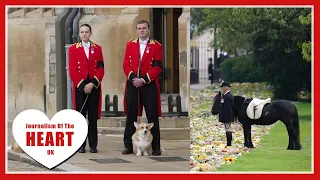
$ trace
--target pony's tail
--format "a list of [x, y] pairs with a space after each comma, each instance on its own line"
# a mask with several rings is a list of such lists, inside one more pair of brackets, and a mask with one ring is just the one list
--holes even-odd
[[299, 118], [297, 108], [295, 104], [293, 104], [294, 110], [295, 111], [294, 114], [293, 121], [293, 125], [297, 133], [297, 136], [300, 143], [300, 133]]

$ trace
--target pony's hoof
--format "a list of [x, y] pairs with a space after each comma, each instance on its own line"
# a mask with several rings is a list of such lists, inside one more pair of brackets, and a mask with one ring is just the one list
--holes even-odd
[[255, 148], [253, 144], [245, 144], [244, 147], [249, 148]]
[[295, 150], [301, 150], [302, 148], [302, 146], [297, 146], [296, 145]]

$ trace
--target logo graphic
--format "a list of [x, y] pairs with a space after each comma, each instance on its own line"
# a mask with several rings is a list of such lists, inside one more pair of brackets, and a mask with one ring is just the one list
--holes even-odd
[[62, 163], [74, 154], [80, 147], [87, 137], [88, 125], [86, 120], [81, 113], [70, 109], [60, 111], [53, 116], [51, 120], [42, 112], [38, 110], [30, 109], [31, 110], [26, 110], [18, 114], [14, 120], [12, 127], [13, 135], [16, 142], [21, 147], [23, 151], [36, 161], [48, 168], [51, 169]]

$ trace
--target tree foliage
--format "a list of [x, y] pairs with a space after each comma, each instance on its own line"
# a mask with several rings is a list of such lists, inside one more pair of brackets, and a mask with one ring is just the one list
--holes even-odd
[[228, 82], [232, 82], [230, 83], [237, 82], [241, 83], [246, 82], [261, 82], [265, 81], [263, 74], [261, 72], [262, 70], [260, 66], [254, 61], [253, 56], [254, 55], [245, 55], [243, 56], [238, 56], [233, 58], [229, 58], [223, 61], [220, 66], [221, 66], [221, 73], [223, 78], [228, 79]]
[[215, 40], [212, 45], [223, 50], [236, 55], [236, 52], [241, 49], [245, 49], [253, 52], [255, 62], [262, 68], [261, 72], [266, 80], [275, 87], [274, 94], [276, 98], [297, 99], [297, 92], [306, 89], [311, 91], [311, 23], [311, 8], [205, 8], [201, 9], [192, 9], [191, 14], [194, 15], [199, 14], [201, 18], [192, 17], [192, 23], [196, 24], [200, 32], [211, 28], [216, 29], [215, 34]]
[[239, 9], [225, 8], [205, 8], [203, 9], [197, 8], [191, 10], [191, 23], [198, 25], [198, 31], [202, 32], [207, 29], [212, 29], [217, 31], [214, 34], [215, 40], [212, 45], [232, 54], [236, 54], [237, 51], [241, 49], [250, 49], [252, 46], [250, 42], [250, 37], [246, 32], [245, 28], [245, 24], [249, 22], [250, 16], [248, 9], [243, 9], [246, 11], [244, 12]]
[[[301, 44], [301, 45], [303, 57], [304, 59], [310, 62], [311, 60], [311, 49], [312, 49], [311, 45], [311, 41], [306, 41], [299, 44]], [[306, 25], [307, 28], [308, 26], [311, 30], [310, 26], [311, 24], [311, 12], [306, 16], [301, 15], [300, 14], [299, 19], [302, 25]]]

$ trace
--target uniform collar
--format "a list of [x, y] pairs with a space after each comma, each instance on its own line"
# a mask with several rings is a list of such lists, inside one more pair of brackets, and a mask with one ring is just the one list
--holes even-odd
[[224, 95], [225, 95], [231, 91], [226, 91], [228, 92], [224, 93]]
[[90, 42], [89, 40], [88, 43], [86, 43], [83, 41], [82, 40], [82, 45], [85, 47], [89, 48], [91, 43]]
[[149, 39], [149, 37], [145, 40], [144, 41], [139, 38], [140, 45], [141, 44], [145, 44], [146, 45], [148, 43]]

